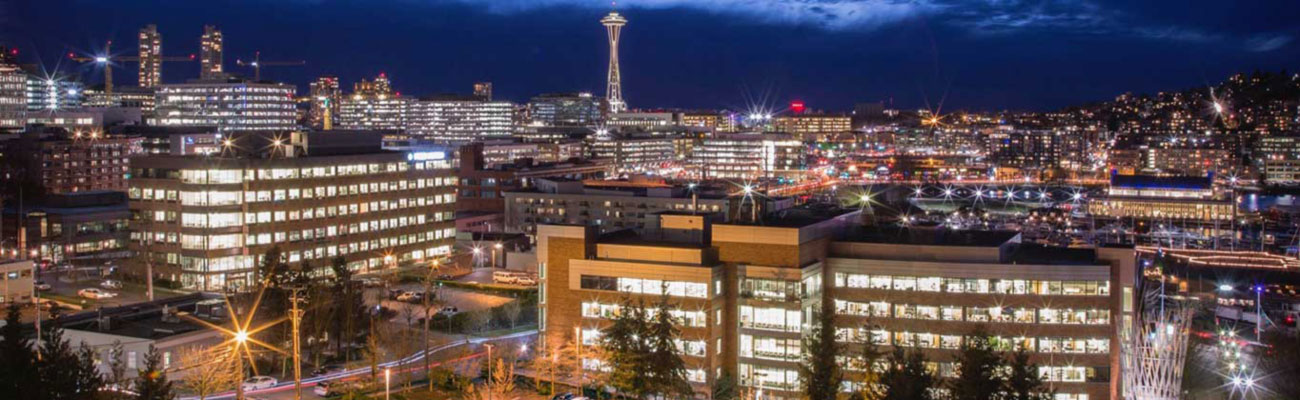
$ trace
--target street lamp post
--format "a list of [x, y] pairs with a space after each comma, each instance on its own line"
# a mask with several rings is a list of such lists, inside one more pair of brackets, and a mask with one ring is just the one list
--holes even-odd
[[[488, 382], [493, 384], [493, 378], [492, 353], [492, 349], [494, 346], [490, 343], [484, 343], [484, 345], [487, 349]], [[489, 387], [485, 389], [488, 395], [488, 400], [492, 400], [492, 389], [493, 388]]]
[[390, 396], [391, 369], [392, 368], [385, 368], [385, 400], [389, 400]]
[[503, 249], [503, 245], [499, 242], [494, 244], [493, 248], [492, 257], [492, 268], [497, 268], [499, 267], [497, 259], [497, 253]]
[[575, 361], [578, 372], [578, 388], [580, 395], [583, 393], [583, 387], [585, 375], [585, 370], [582, 364], [582, 338], [580, 326], [575, 326], [574, 329], [575, 334], [576, 356]]
[[244, 375], [244, 369], [242, 357], [239, 352], [240, 347], [244, 346], [249, 336], [246, 331], [241, 330], [236, 332], [233, 337], [233, 349], [231, 355], [235, 358], [236, 366], [236, 400], [245, 400], [243, 387]]

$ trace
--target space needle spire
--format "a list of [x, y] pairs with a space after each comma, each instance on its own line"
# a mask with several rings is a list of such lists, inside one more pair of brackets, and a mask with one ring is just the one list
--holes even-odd
[[606, 98], [609, 104], [609, 112], [614, 113], [626, 111], [627, 106], [623, 99], [621, 88], [621, 76], [618, 58], [618, 46], [621, 29], [628, 21], [616, 11], [612, 12], [600, 20], [607, 31], [609, 44], [609, 60]]

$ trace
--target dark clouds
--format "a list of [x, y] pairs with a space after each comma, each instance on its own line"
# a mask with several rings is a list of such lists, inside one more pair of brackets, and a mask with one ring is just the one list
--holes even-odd
[[[1048, 109], [1085, 101], [1106, 99], [1125, 91], [1149, 92], [1207, 84], [1239, 70], [1293, 68], [1300, 55], [1296, 42], [1299, 2], [1168, 1], [882, 0], [622, 0], [618, 8], [630, 21], [623, 36], [624, 92], [633, 107], [735, 107], [762, 91], [779, 101], [801, 98], [814, 108], [846, 109], [856, 101], [891, 100], [901, 107], [979, 108]], [[0, 13], [10, 19], [0, 30], [8, 42], [30, 49], [51, 65], [69, 48], [90, 51], [111, 36], [123, 51], [134, 47], [134, 32], [145, 23], [158, 23], [167, 54], [194, 53], [202, 23], [218, 24], [226, 33], [228, 69], [237, 69], [233, 61], [260, 49], [266, 58], [306, 59], [307, 67], [264, 71], [263, 75], [303, 85], [318, 74], [338, 74], [347, 83], [385, 70], [404, 93], [466, 92], [474, 80], [492, 80], [499, 95], [519, 102], [544, 91], [603, 91], [605, 36], [597, 21], [608, 9], [608, 2], [584, 0], [224, 0], [204, 2], [149, 0], [47, 0], [10, 2]], [[165, 79], [176, 81], [196, 76], [197, 65], [166, 65]], [[132, 81], [131, 66], [118, 74], [119, 81]]]

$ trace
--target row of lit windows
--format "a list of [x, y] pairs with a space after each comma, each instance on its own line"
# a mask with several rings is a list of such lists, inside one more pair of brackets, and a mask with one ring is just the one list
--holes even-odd
[[1045, 280], [952, 278], [856, 274], [846, 273], [836, 273], [834, 277], [834, 287], [858, 288], [890, 290], [960, 293], [995, 294], [1071, 295], [1109, 296], [1109, 281], [1067, 281]]
[[892, 304], [888, 302], [872, 302], [868, 303], [839, 300], [834, 301], [838, 313], [850, 315], [889, 318], [977, 322], [986, 322], [1105, 325], [1109, 323], [1109, 309], [1065, 309], [1043, 308], [983, 307], [937, 306], [906, 304]]
[[[297, 188], [241, 192], [246, 203], [294, 200], [301, 198], [308, 199], [324, 197], [377, 193], [442, 186], [450, 187], [455, 185], [455, 178], [435, 178], [410, 181], [382, 182], [356, 185], [328, 186], [301, 189]], [[133, 200], [176, 201], [178, 197], [183, 205], [210, 206], [240, 204], [240, 191], [206, 191], [196, 192], [156, 189], [145, 187], [131, 187], [128, 192], [129, 198]]]
[[638, 294], [661, 295], [665, 294], [677, 297], [707, 298], [707, 283], [679, 281], [670, 281], [651, 279], [582, 275], [580, 279], [580, 289], [613, 291]]
[[[590, 301], [582, 303], [582, 314], [584, 318], [592, 318], [611, 319], [616, 317], [620, 310], [621, 306], [617, 304], [612, 304]], [[707, 323], [706, 313], [702, 311], [670, 310], [669, 314], [682, 326], [689, 327], [705, 327]], [[657, 309], [651, 308], [646, 309], [649, 316], [653, 317], [657, 313]]]
[[[905, 347], [958, 350], [966, 339], [965, 335], [948, 335], [920, 332], [893, 332], [881, 329], [870, 330], [862, 328], [837, 328], [836, 335], [842, 340], [858, 343], [870, 342], [876, 345], [889, 345]], [[1022, 349], [1029, 352], [1071, 354], [1109, 354], [1110, 339], [1106, 337], [1089, 337], [1081, 338], [1059, 337], [1008, 337], [994, 336], [989, 338], [994, 347], [1003, 351], [1012, 351]]]

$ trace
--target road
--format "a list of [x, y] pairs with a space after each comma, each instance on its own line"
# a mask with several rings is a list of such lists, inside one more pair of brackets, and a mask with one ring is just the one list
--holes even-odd
[[[477, 345], [488, 342], [527, 338], [536, 335], [538, 331], [527, 331], [496, 337], [472, 338], [464, 341], [442, 345], [429, 349], [430, 357], [436, 356], [443, 352], [465, 345]], [[367, 366], [327, 375], [302, 379], [303, 398], [320, 398], [310, 391], [319, 382], [329, 380], [354, 377], [370, 373], [370, 368]], [[270, 388], [246, 392], [244, 396], [271, 399], [293, 399], [294, 381], [279, 382], [276, 386]], [[424, 351], [420, 350], [402, 359], [379, 364], [380, 370], [392, 368], [396, 371], [404, 371], [402, 367], [418, 369], [423, 369]], [[235, 395], [234, 391], [223, 393], [206, 397], [214, 400], [227, 399], [233, 399]], [[469, 359], [483, 356], [486, 352], [479, 352], [463, 357]], [[196, 396], [178, 398], [182, 400], [198, 400]]]

